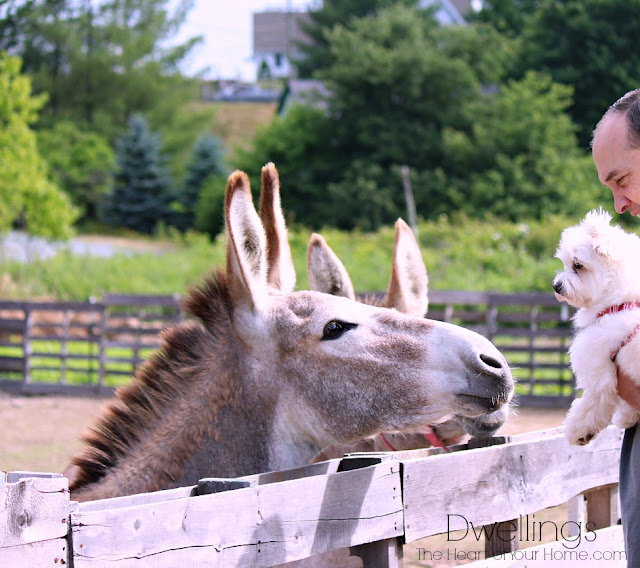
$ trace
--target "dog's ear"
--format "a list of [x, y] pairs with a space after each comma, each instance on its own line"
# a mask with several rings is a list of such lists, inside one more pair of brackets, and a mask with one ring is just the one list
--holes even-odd
[[593, 246], [594, 252], [608, 262], [613, 262], [615, 259], [615, 255], [613, 254], [613, 250], [610, 243], [607, 239], [596, 239]]
[[593, 251], [608, 264], [612, 264], [620, 259], [621, 251], [624, 250], [624, 245], [621, 241], [620, 236], [616, 231], [611, 230], [607, 231], [604, 231], [593, 238]]

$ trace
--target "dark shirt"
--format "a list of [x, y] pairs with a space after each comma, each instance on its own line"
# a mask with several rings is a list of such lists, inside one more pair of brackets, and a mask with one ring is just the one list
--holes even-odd
[[640, 568], [640, 437], [638, 425], [626, 430], [624, 436], [621, 452], [620, 469], [620, 491], [621, 513], [628, 568]]

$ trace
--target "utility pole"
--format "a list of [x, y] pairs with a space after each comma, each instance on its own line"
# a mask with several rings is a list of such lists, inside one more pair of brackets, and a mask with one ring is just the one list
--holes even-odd
[[409, 168], [407, 165], [403, 165], [401, 169], [405, 198], [407, 205], [409, 224], [416, 238], [418, 237], [418, 232], [415, 203], [412, 190], [409, 173]]

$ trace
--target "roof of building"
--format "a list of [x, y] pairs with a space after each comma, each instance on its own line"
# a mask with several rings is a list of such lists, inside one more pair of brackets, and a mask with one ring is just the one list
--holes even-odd
[[309, 43], [309, 38], [302, 30], [301, 23], [310, 21], [309, 13], [303, 12], [266, 11], [253, 13], [253, 53], [273, 53], [277, 52], [284, 53], [292, 53], [297, 51], [297, 42], [304, 42]]

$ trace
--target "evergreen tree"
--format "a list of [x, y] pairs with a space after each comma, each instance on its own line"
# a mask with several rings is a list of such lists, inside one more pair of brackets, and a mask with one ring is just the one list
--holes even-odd
[[213, 135], [205, 134], [198, 139], [193, 149], [192, 160], [188, 167], [184, 184], [184, 188], [178, 198], [181, 212], [171, 223], [180, 229], [185, 230], [192, 227], [194, 222], [196, 206], [202, 189], [205, 183], [212, 175], [220, 175], [224, 173], [223, 157], [224, 151], [221, 141]]
[[150, 131], [147, 121], [140, 115], [134, 115], [128, 122], [128, 130], [116, 143], [116, 169], [113, 188], [103, 207], [103, 220], [109, 224], [127, 227], [143, 233], [152, 233], [158, 223], [167, 219], [172, 186], [166, 167], [165, 161], [160, 151], [161, 144], [159, 136]]
[[308, 11], [310, 22], [302, 24], [302, 28], [309, 41], [301, 42], [298, 46], [303, 56], [296, 64], [299, 76], [305, 78], [312, 77], [315, 72], [321, 69], [325, 69], [331, 65], [334, 59], [327, 33], [338, 25], [350, 27], [352, 22], [356, 19], [374, 15], [377, 11], [399, 3], [408, 6], [413, 6], [417, 5], [417, 0], [325, 0], [316, 8]]

